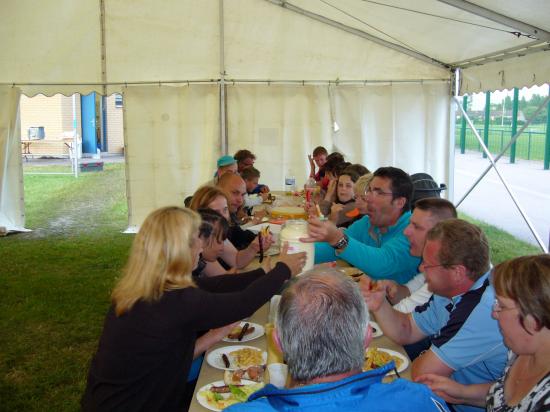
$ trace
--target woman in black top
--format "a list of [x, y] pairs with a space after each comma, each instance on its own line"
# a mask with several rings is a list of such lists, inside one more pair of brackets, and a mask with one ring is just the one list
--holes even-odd
[[194, 211], [177, 207], [166, 207], [151, 213], [144, 222], [134, 241], [131, 253], [122, 278], [118, 282], [112, 294], [112, 305], [106, 317], [97, 352], [91, 362], [87, 385], [82, 401], [83, 411], [181, 411], [189, 369], [194, 356], [197, 331], [219, 328], [249, 316], [271, 298], [291, 276], [299, 273], [305, 262], [305, 255], [301, 254], [282, 256], [282, 260], [268, 275], [261, 269], [243, 274], [193, 280], [191, 273], [197, 264], [202, 247], [198, 234], [200, 218]]

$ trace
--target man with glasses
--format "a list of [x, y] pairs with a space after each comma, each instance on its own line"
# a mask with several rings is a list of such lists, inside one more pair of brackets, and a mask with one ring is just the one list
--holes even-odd
[[[414, 379], [427, 372], [450, 377], [462, 384], [474, 384], [494, 381], [502, 375], [506, 361], [506, 350], [496, 321], [490, 315], [495, 296], [493, 288], [489, 282], [489, 248], [486, 237], [478, 227], [459, 219], [449, 219], [440, 222], [427, 233], [420, 269], [424, 272], [428, 288], [433, 294], [429, 301], [418, 307], [410, 314], [401, 313], [394, 309], [386, 299], [384, 290], [373, 289], [366, 279], [359, 283], [369, 307], [383, 331], [389, 338], [402, 345], [415, 343], [429, 336], [431, 347], [412, 362], [412, 375]], [[453, 405], [456, 411], [480, 412], [484, 409], [463, 405]]]
[[315, 263], [334, 261], [337, 257], [345, 260], [375, 279], [392, 279], [400, 283], [406, 283], [417, 273], [420, 259], [409, 254], [409, 242], [403, 232], [409, 223], [410, 215], [410, 200], [413, 188], [409, 175], [401, 169], [390, 167], [381, 167], [374, 172], [373, 177], [366, 189], [367, 215], [354, 223], [347, 230], [340, 230], [331, 222], [314, 217], [309, 218], [309, 237], [301, 240], [308, 242], [315, 242]]

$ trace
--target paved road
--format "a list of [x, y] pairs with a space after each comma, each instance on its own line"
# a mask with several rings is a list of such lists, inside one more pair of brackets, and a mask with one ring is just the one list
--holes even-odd
[[[497, 164], [500, 172], [503, 176], [525, 212], [526, 212], [543, 242], [548, 246], [550, 231], [550, 170], [543, 170], [542, 162], [518, 160], [516, 164], [510, 164], [508, 158], [503, 157]], [[517, 237], [530, 243], [537, 245], [536, 241], [493, 168], [476, 187], [459, 207], [459, 211], [503, 229]], [[463, 155], [458, 153], [455, 157], [455, 203], [458, 202], [489, 164], [488, 159], [483, 159], [480, 153], [467, 153]]]

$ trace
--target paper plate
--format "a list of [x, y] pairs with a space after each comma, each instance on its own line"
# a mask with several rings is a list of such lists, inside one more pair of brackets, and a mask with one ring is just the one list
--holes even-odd
[[[214, 405], [210, 404], [207, 399], [203, 392], [207, 391], [213, 386], [224, 386], [225, 382], [222, 380], [216, 381], [208, 384], [200, 388], [196, 393], [196, 397], [199, 404], [204, 407], [210, 410], [218, 412], [222, 410]], [[246, 385], [255, 384], [258, 382], [246, 380], [242, 380], [242, 384]], [[228, 398], [231, 394], [221, 394], [224, 398]]]
[[[235, 361], [229, 353], [241, 349], [248, 348], [261, 351], [262, 353], [262, 365], [266, 364], [267, 358], [267, 352], [261, 350], [257, 348], [252, 346], [240, 345], [235, 345], [233, 346], [228, 346], [216, 349], [208, 353], [206, 360], [209, 365], [215, 368], [223, 370], [235, 370], [240, 368], [244, 368], [245, 366], [236, 365]], [[222, 354], [226, 354], [229, 360], [230, 364], [229, 368], [226, 367], [222, 359]]]
[[245, 335], [241, 341], [240, 341], [236, 339], [231, 339], [226, 336], [222, 340], [226, 342], [234, 343], [247, 342], [258, 338], [264, 335], [265, 331], [263, 326], [255, 323], [249, 322], [241, 322], [240, 327], [244, 326], [245, 323], [249, 323], [250, 327], [254, 327], [254, 331], [252, 333]]
[[[400, 366], [397, 369], [398, 373], [401, 373], [407, 369], [409, 365], [409, 360], [405, 356], [398, 352], [390, 349], [382, 348], [378, 348], [377, 347], [378, 351], [385, 352], [390, 355], [398, 358], [402, 361]], [[389, 374], [388, 375], [394, 374], [396, 372], [392, 371], [391, 371], [387, 373]]]

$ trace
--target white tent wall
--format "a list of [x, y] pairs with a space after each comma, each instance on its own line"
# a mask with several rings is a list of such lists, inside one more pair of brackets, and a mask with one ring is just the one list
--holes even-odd
[[0, 86], [0, 226], [5, 228], [9, 231], [19, 231], [24, 230], [24, 213], [21, 148], [20, 141], [20, 129], [19, 106], [20, 90], [16, 87]]
[[364, 164], [372, 171], [381, 166], [395, 165], [411, 173], [420, 172], [427, 172], [440, 181], [448, 181], [449, 141], [449, 84], [444, 82], [430, 84], [424, 83], [354, 86], [342, 86], [334, 87], [331, 94], [335, 101], [335, 119], [340, 127], [334, 138], [335, 145], [350, 161]]
[[[256, 164], [262, 173], [261, 181], [277, 191], [283, 189], [284, 174], [290, 171], [296, 176], [298, 186], [303, 185], [308, 174], [307, 154], [317, 145], [331, 146], [333, 141], [349, 161], [366, 164], [372, 171], [380, 166], [395, 165], [413, 173], [425, 171], [442, 181], [447, 181], [448, 139], [440, 137], [448, 135], [449, 125], [448, 82], [434, 84], [398, 84], [333, 87], [330, 94], [327, 86], [279, 85], [231, 85], [227, 87], [229, 154], [246, 147], [258, 155]], [[217, 137], [217, 90], [216, 86], [194, 85], [187, 87], [146, 86], [125, 88], [125, 118], [127, 142], [127, 172], [130, 227], [139, 226], [148, 213], [162, 205], [182, 205], [184, 198], [212, 178], [216, 158], [220, 153]], [[333, 135], [332, 125], [334, 118], [342, 128]], [[333, 116], [331, 104], [335, 107]]]
[[[129, 82], [209, 79], [218, 79], [220, 74], [219, 33], [219, 19], [218, 0], [165, 0], [158, 2], [147, 0], [119, 0], [105, 2], [105, 26], [106, 82]], [[109, 87], [109, 93], [116, 91], [117, 87]], [[95, 0], [96, 8], [99, 1]]]
[[290, 171], [296, 177], [298, 186], [303, 185], [309, 172], [307, 156], [317, 145], [325, 145], [329, 150], [332, 146], [329, 103], [326, 87], [318, 86], [284, 85], [237, 85], [228, 87], [228, 121], [229, 153], [233, 154], [240, 149], [246, 148], [252, 151], [257, 157], [256, 165], [262, 174], [260, 181], [266, 184], [273, 190], [282, 190], [284, 186], [284, 175]]
[[174, 205], [183, 205], [185, 196], [192, 194], [197, 187], [211, 179], [216, 159], [219, 155], [218, 100], [218, 87], [214, 85], [193, 85], [180, 87], [160, 86], [130, 86], [124, 90], [125, 113], [126, 161], [127, 192], [130, 227], [139, 226], [149, 212], [161, 206]]

